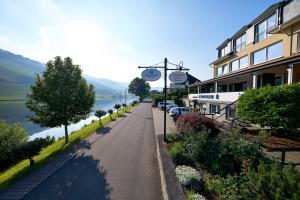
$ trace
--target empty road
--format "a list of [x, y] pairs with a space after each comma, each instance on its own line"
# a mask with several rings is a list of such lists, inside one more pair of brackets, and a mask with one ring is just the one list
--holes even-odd
[[26, 195], [22, 199], [73, 199], [82, 199], [86, 200], [93, 199], [102, 200], [102, 199], [125, 200], [158, 200], [162, 199], [160, 177], [159, 173], [154, 130], [151, 106], [151, 102], [145, 102], [140, 104], [131, 111], [117, 120], [111, 123], [109, 126], [98, 131], [83, 142], [75, 157]]

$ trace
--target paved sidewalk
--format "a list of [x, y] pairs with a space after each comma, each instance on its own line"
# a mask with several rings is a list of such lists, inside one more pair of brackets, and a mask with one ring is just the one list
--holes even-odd
[[[155, 131], [156, 135], [160, 135], [163, 134], [164, 128], [164, 112], [158, 108], [152, 108], [153, 116]], [[175, 127], [175, 123], [173, 121], [172, 116], [171, 118], [168, 112], [167, 115], [167, 133], [174, 132]]]

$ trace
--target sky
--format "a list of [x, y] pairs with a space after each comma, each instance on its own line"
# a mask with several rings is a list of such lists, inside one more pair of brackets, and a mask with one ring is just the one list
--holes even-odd
[[[129, 82], [135, 77], [140, 77], [141, 71], [137, 66], [149, 66], [162, 62], [166, 57], [170, 62], [178, 64], [182, 60], [185, 67], [190, 69], [189, 73], [201, 80], [212, 78], [212, 70], [208, 65], [217, 58], [216, 47], [236, 32], [243, 26], [249, 23], [262, 12], [278, 0], [149, 0], [10, 0], [0, 0], [0, 48], [45, 63], [56, 56], [71, 57], [74, 64], [80, 65], [84, 74], [100, 78], [107, 78], [121, 82]], [[162, 87], [162, 80], [150, 83], [154, 87]]]

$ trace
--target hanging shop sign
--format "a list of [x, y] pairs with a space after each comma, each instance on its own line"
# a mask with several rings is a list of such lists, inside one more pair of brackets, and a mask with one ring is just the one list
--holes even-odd
[[159, 80], [161, 76], [161, 72], [159, 70], [155, 69], [145, 69], [142, 73], [141, 75], [144, 80], [149, 81], [155, 81]]
[[185, 88], [185, 84], [182, 84], [170, 83], [170, 88], [173, 89], [177, 88], [180, 89], [180, 88], [183, 89]]
[[169, 76], [169, 80], [174, 83], [182, 83], [186, 81], [187, 80], [187, 76], [186, 73], [179, 71], [176, 71], [172, 72]]

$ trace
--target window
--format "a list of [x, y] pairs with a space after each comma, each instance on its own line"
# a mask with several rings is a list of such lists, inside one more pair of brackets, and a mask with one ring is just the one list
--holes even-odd
[[222, 66], [217, 68], [217, 76], [219, 76], [225, 74], [229, 72], [228, 64], [226, 64]]
[[245, 56], [232, 62], [231, 63], [231, 71], [235, 71], [246, 67], [248, 66], [248, 56]]
[[220, 57], [222, 57], [228, 54], [230, 50], [228, 44], [227, 46], [219, 50], [220, 52], [219, 53]]
[[248, 67], [248, 56], [243, 56], [245, 57], [240, 58], [240, 69], [247, 67]]
[[236, 60], [232, 62], [231, 65], [231, 71], [235, 71], [239, 69], [239, 60]]
[[300, 51], [300, 32], [296, 35], [298, 35], [298, 43], [297, 41], [298, 45], [297, 43], [298, 48], [297, 46], [298, 51]]
[[243, 35], [235, 40], [234, 43], [235, 48], [235, 52], [239, 52], [245, 49], [246, 45], [246, 34]]
[[276, 43], [268, 47], [267, 48], [267, 60], [271, 60], [282, 56], [283, 52], [283, 43], [281, 42], [277, 43]]
[[262, 49], [253, 53], [253, 64], [255, 65], [266, 61], [266, 48], [265, 48], [263, 49]]
[[278, 42], [276, 43], [271, 45], [267, 47], [257, 51], [253, 53], [253, 63], [254, 65], [257, 64], [267, 61], [268, 61], [281, 57], [283, 54], [283, 44], [282, 42]]
[[220, 105], [214, 104], [210, 104], [209, 108], [209, 112], [215, 114], [220, 114]]
[[284, 84], [283, 83], [283, 78], [280, 76], [276, 76], [278, 77], [275, 77], [274, 81], [274, 85], [277, 86]]
[[269, 32], [276, 27], [277, 23], [276, 24], [277, 17], [275, 12], [274, 14], [269, 17], [265, 20], [256, 25], [255, 30], [255, 41], [258, 42], [263, 40], [269, 36], [268, 32]]

